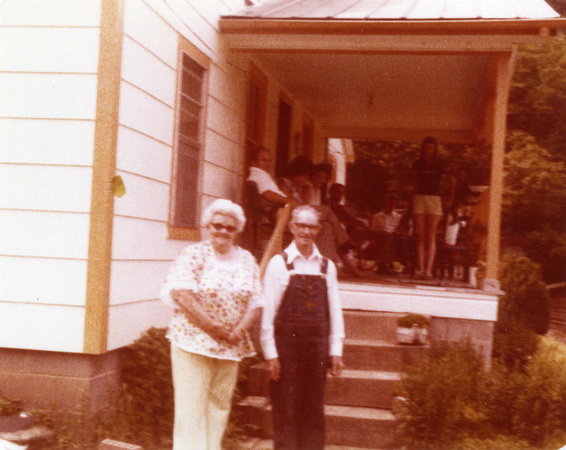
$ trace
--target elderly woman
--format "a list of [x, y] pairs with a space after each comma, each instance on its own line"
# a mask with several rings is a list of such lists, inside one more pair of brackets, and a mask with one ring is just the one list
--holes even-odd
[[245, 218], [241, 207], [228, 200], [220, 199], [213, 202], [203, 214], [202, 224], [208, 232], [209, 239], [186, 247], [171, 267], [161, 292], [161, 299], [176, 310], [169, 327], [168, 336], [172, 344], [171, 353], [175, 400], [174, 449], [220, 449], [230, 410], [233, 393], [237, 379], [239, 360], [256, 354], [247, 331], [260, 312], [261, 286], [258, 267], [252, 255], [234, 244], [235, 236], [244, 229]]

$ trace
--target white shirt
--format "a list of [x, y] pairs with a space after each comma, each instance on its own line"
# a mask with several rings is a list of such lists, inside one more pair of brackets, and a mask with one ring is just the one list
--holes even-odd
[[250, 173], [247, 179], [248, 181], [252, 181], [256, 183], [258, 190], [260, 195], [267, 191], [271, 191], [276, 193], [286, 198], [286, 195], [280, 190], [275, 182], [272, 178], [269, 173], [257, 167], [252, 166], [250, 169]]
[[383, 231], [388, 233], [392, 233], [396, 231], [399, 225], [400, 221], [402, 217], [400, 213], [393, 210], [391, 214], [387, 214], [383, 211], [376, 213], [372, 218], [371, 225], [370, 227], [371, 231]]
[[[264, 305], [260, 339], [261, 345], [265, 359], [278, 358], [274, 335], [274, 320], [289, 282], [291, 272], [287, 268], [281, 255], [275, 255], [270, 261], [267, 267], [263, 281], [264, 287], [264, 294], [263, 301]], [[326, 279], [329, 305], [330, 326], [329, 341], [329, 355], [342, 356], [344, 334], [344, 323], [338, 285], [336, 268], [332, 261], [328, 260]], [[315, 244], [311, 256], [307, 259], [299, 252], [294, 242], [284, 250], [288, 256], [288, 262], [294, 264], [294, 273], [320, 275], [320, 268], [322, 257]]]

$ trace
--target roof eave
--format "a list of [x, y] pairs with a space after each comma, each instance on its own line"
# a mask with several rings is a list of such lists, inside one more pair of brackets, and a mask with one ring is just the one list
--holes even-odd
[[566, 18], [540, 19], [476, 19], [406, 20], [330, 19], [280, 19], [248, 18], [224, 16], [219, 21], [220, 31], [225, 34], [316, 34], [385, 35], [389, 34], [460, 35], [483, 35], [481, 34], [548, 36], [556, 35], [556, 30], [566, 27]]

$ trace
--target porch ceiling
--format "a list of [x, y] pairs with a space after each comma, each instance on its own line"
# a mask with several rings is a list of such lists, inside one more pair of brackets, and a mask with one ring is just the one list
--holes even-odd
[[291, 96], [305, 104], [310, 112], [323, 123], [327, 137], [420, 140], [424, 135], [433, 134], [443, 141], [471, 142], [482, 125], [486, 102], [493, 91], [490, 67], [500, 53], [510, 54], [517, 44], [545, 41], [559, 28], [566, 26], [566, 19], [560, 17], [542, 0], [469, 0], [400, 0], [392, 1], [358, 0], [270, 0], [221, 18], [220, 28], [227, 46], [235, 51], [252, 54], [260, 67], [281, 82]]
[[294, 97], [302, 102], [312, 114], [325, 124], [326, 134], [330, 137], [353, 138], [406, 139], [421, 139], [424, 135], [433, 134], [444, 140], [455, 142], [467, 142], [473, 140], [473, 132], [482, 118], [481, 110], [485, 93], [485, 83], [490, 57], [484, 54], [348, 54], [276, 53], [262, 52], [255, 55], [262, 68], [276, 77]]

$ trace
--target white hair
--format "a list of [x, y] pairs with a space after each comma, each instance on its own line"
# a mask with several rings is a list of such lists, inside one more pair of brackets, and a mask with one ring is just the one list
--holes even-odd
[[320, 222], [320, 215], [319, 211], [315, 208], [309, 205], [303, 205], [293, 209], [292, 213], [291, 222], [296, 222], [300, 214], [305, 213], [311, 214], [316, 220], [319, 224]]
[[236, 221], [236, 227], [238, 233], [242, 232], [245, 226], [246, 220], [243, 210], [240, 206], [226, 199], [217, 199], [210, 204], [203, 213], [201, 222], [204, 227], [208, 227], [211, 223], [213, 218], [216, 214], [219, 214], [231, 217]]

